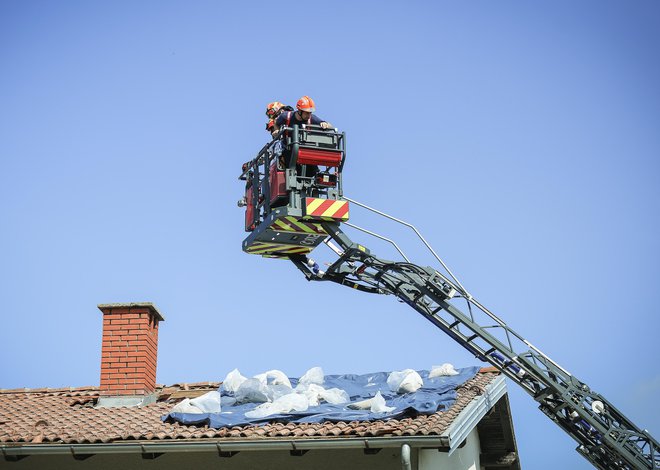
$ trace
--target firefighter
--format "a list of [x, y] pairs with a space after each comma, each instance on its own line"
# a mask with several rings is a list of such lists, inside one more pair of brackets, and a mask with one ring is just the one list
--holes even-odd
[[[316, 110], [314, 100], [308, 96], [303, 96], [297, 101], [296, 112], [291, 111], [281, 112], [275, 121], [274, 130], [274, 134], [278, 132], [281, 127], [291, 127], [295, 125], [309, 124], [318, 125], [324, 129], [332, 129], [333, 127], [329, 122], [325, 121], [313, 114]], [[307, 165], [303, 166], [297, 165], [297, 174], [305, 176], [314, 176], [319, 170], [318, 166], [314, 165]], [[288, 167], [291, 154], [291, 149], [285, 149], [281, 155], [281, 163], [284, 167]]]
[[313, 114], [316, 110], [314, 100], [308, 96], [303, 96], [297, 101], [296, 112], [291, 111], [281, 112], [275, 121], [274, 127], [275, 133], [283, 126], [291, 127], [295, 125], [310, 124], [318, 125], [324, 129], [329, 129], [333, 127], [330, 123], [321, 119], [317, 116]]
[[268, 121], [266, 125], [266, 129], [271, 135], [275, 135], [275, 121], [280, 114], [284, 112], [294, 111], [294, 109], [290, 106], [285, 105], [279, 101], [275, 101], [268, 104], [266, 108], [266, 116], [268, 117]]

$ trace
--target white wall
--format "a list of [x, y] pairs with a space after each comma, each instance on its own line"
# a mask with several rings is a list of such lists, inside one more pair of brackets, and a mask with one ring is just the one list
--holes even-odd
[[479, 455], [480, 457], [480, 444], [476, 426], [466, 439], [464, 447], [455, 450], [451, 457], [446, 453], [431, 449], [421, 449], [419, 452], [419, 461], [418, 470], [479, 470], [480, 466]]

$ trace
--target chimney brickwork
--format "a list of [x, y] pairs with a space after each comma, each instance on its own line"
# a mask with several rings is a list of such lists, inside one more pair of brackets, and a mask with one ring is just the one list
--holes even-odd
[[131, 396], [146, 395], [154, 392], [156, 383], [157, 354], [158, 342], [158, 330], [159, 322], [165, 320], [157, 309], [152, 303], [126, 303], [124, 304], [102, 304], [97, 307], [103, 312], [103, 328], [101, 364], [100, 392], [102, 396]]

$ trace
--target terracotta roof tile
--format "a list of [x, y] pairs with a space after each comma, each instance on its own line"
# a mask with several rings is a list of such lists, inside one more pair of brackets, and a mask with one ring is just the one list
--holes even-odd
[[204, 426], [188, 426], [177, 423], [163, 422], [160, 417], [167, 414], [173, 405], [186, 395], [180, 392], [218, 389], [220, 382], [211, 382], [158, 386], [159, 401], [139, 408], [93, 408], [99, 394], [99, 387], [82, 387], [0, 390], [0, 444], [13, 443], [51, 444], [104, 443], [140, 440], [152, 441], [174, 439], [265, 439], [331, 437], [429, 436], [441, 434], [472, 399], [483, 393], [486, 386], [498, 376], [498, 372], [483, 370], [478, 375], [457, 389], [458, 397], [455, 403], [446, 411], [395, 420], [365, 422], [285, 423], [276, 422], [260, 426], [249, 426], [215, 429]]

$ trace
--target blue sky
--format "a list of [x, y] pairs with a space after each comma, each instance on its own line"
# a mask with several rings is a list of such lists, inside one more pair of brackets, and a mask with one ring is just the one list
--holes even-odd
[[[304, 93], [315, 98], [318, 114], [346, 132], [348, 154], [344, 179], [346, 195], [415, 224], [472, 294], [548, 355], [610, 400], [639, 426], [660, 434], [660, 374], [657, 362], [660, 184], [660, 4], [654, 1], [623, 2], [606, 0], [577, 2], [449, 1], [305, 3], [289, 7], [273, 2], [3, 2], [0, 6], [0, 242], [1, 388], [96, 385], [99, 381], [101, 318], [97, 303], [153, 301], [167, 318], [160, 332], [158, 383], [219, 380], [237, 366], [246, 376], [275, 368], [296, 377], [317, 364], [330, 374], [430, 367], [435, 364], [475, 365], [478, 361], [409, 308], [390, 297], [376, 297], [324, 283], [307, 283], [291, 264], [242, 254], [243, 212], [235, 206], [242, 193], [238, 172], [266, 141], [264, 106], [273, 99], [292, 104]], [[523, 464], [527, 469], [591, 468], [574, 450], [573, 441], [536, 409], [534, 401], [509, 383], [514, 423]], [[425, 266], [434, 262], [410, 233], [355, 207], [350, 221], [395, 238], [414, 261]], [[390, 248], [347, 228], [349, 235], [385, 258], [395, 257]]]

